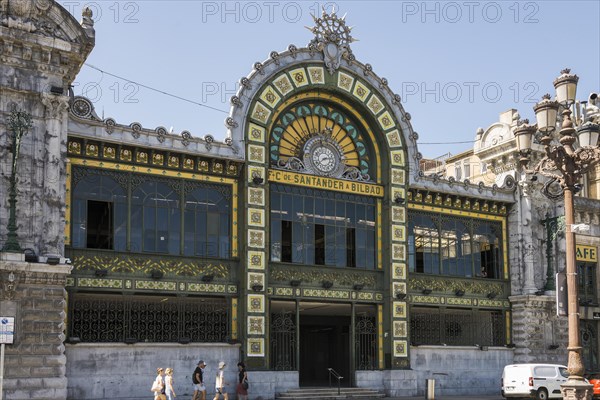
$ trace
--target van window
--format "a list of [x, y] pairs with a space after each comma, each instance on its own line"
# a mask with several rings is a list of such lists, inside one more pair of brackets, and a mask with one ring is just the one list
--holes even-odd
[[569, 373], [567, 372], [567, 368], [559, 367], [559, 372], [561, 376], [567, 378], [569, 377]]
[[554, 377], [556, 376], [556, 371], [555, 367], [549, 366], [539, 366], [534, 368], [534, 377], [539, 377], [543, 378]]

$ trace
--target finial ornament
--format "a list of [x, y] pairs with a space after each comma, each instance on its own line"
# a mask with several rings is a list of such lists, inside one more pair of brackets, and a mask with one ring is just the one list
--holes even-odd
[[323, 52], [325, 65], [331, 75], [339, 68], [342, 57], [351, 59], [352, 54], [349, 44], [357, 40], [351, 36], [352, 27], [347, 26], [345, 22], [345, 15], [340, 18], [335, 14], [335, 9], [328, 15], [324, 7], [321, 18], [312, 15], [315, 25], [314, 27], [305, 27], [309, 30], [316, 36], [309, 44], [308, 47]]

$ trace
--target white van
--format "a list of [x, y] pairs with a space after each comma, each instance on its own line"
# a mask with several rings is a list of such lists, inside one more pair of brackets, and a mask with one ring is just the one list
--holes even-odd
[[554, 398], [562, 399], [561, 390], [560, 385], [566, 383], [568, 376], [567, 367], [562, 365], [546, 364], [515, 364], [505, 366], [502, 377], [502, 396], [505, 398], [533, 398], [539, 400], [544, 400]]

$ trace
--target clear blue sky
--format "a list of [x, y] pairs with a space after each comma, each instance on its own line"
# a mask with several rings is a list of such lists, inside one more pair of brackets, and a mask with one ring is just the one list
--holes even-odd
[[450, 152], [455, 154], [473, 147], [470, 143], [452, 144], [447, 142], [473, 141], [477, 127], [486, 127], [497, 121], [499, 113], [511, 108], [519, 109], [522, 117], [535, 122], [532, 106], [546, 93], [554, 93], [552, 82], [566, 66], [579, 76], [578, 98], [586, 100], [590, 92], [600, 92], [600, 1], [344, 1], [328, 2], [306, 1], [125, 1], [101, 0], [88, 2], [60, 1], [80, 21], [82, 7], [88, 3], [96, 15], [96, 46], [87, 62], [105, 71], [214, 108], [203, 107], [160, 94], [85, 66], [76, 81], [75, 93], [93, 99], [99, 116], [112, 117], [122, 124], [138, 122], [151, 130], [158, 126], [174, 127], [174, 134], [188, 129], [195, 137], [209, 133], [221, 140], [225, 134], [224, 120], [229, 109], [229, 98], [235, 93], [240, 78], [250, 73], [254, 62], [266, 60], [272, 50], [284, 51], [290, 43], [303, 48], [313, 37], [305, 27], [314, 25], [310, 14], [335, 4], [339, 15], [347, 14], [346, 22], [353, 27], [353, 36], [358, 39], [351, 47], [358, 61], [372, 65], [377, 74], [388, 79], [390, 88], [402, 96], [403, 106], [412, 116], [413, 128], [420, 134], [419, 149], [427, 158]]

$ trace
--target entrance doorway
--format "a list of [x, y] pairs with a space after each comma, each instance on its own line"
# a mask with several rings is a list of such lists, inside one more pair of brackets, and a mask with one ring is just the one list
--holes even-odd
[[[376, 306], [371, 304], [328, 303], [296, 301], [271, 301], [270, 363], [273, 370], [299, 371], [299, 386], [329, 386], [329, 367], [342, 376], [341, 385], [347, 387], [354, 385], [354, 371], [359, 370], [372, 370], [377, 368], [377, 357]], [[332, 377], [332, 384], [337, 386], [336, 380]]]

